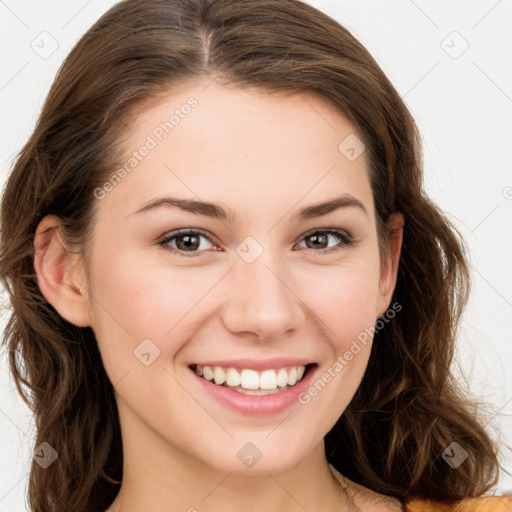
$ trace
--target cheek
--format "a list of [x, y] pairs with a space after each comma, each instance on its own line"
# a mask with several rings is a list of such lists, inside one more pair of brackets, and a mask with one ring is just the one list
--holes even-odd
[[310, 291], [308, 297], [305, 301], [319, 320], [316, 324], [322, 328], [324, 351], [327, 356], [324, 364], [309, 388], [299, 397], [299, 401], [304, 407], [314, 409], [314, 422], [319, 430], [328, 425], [328, 431], [334, 425], [351, 401], [359, 386], [367, 366], [371, 350], [375, 320], [375, 309], [378, 293], [378, 273], [373, 265], [347, 264], [337, 269], [324, 270], [322, 275], [317, 272], [312, 281], [316, 284], [314, 292]]
[[123, 254], [118, 250], [119, 257], [114, 265], [110, 267], [100, 264], [96, 266], [92, 305], [94, 321], [94, 330], [107, 371], [111, 371], [112, 381], [121, 376], [137, 362], [135, 358], [140, 345], [144, 343], [139, 349], [162, 355], [169, 361], [191, 333], [190, 322], [197, 318], [199, 314], [205, 315], [202, 299], [213, 289], [221, 276], [207, 268], [168, 268], [161, 264], [148, 264], [146, 260], [128, 252]]
[[306, 305], [312, 310], [325, 337], [336, 349], [337, 353], [344, 352], [350, 344], [360, 333], [373, 326], [376, 320], [375, 313], [378, 296], [378, 260], [369, 256], [367, 259], [361, 258], [346, 261], [337, 266], [315, 268], [311, 265], [307, 272], [308, 278], [301, 286], [299, 295]]

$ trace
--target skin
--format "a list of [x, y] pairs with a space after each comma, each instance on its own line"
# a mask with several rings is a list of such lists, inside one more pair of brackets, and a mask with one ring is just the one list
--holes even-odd
[[[107, 512], [163, 511], [256, 511], [351, 510], [328, 469], [323, 438], [349, 404], [365, 372], [372, 340], [306, 405], [296, 404], [281, 414], [256, 418], [229, 410], [205, 392], [187, 366], [196, 361], [242, 357], [261, 359], [280, 356], [303, 357], [318, 362], [320, 375], [348, 350], [353, 340], [391, 306], [402, 239], [400, 230], [390, 240], [390, 252], [382, 263], [379, 258], [375, 214], [365, 152], [351, 162], [337, 148], [355, 129], [324, 100], [309, 93], [287, 97], [250, 90], [238, 90], [198, 80], [175, 89], [166, 97], [147, 105], [132, 122], [126, 145], [128, 155], [142, 145], [152, 130], [193, 94], [199, 103], [122, 181], [95, 203], [96, 213], [89, 266], [78, 255], [68, 252], [59, 234], [60, 219], [50, 214], [37, 226], [35, 266], [41, 291], [63, 318], [76, 325], [93, 328], [108, 376], [115, 388], [122, 430], [125, 466], [121, 491]], [[168, 195], [217, 203], [236, 212], [238, 219], [222, 221], [167, 207], [133, 215], [147, 201]], [[355, 207], [342, 208], [316, 219], [289, 222], [302, 207], [326, 201], [342, 193], [350, 194], [363, 204], [368, 214]], [[184, 248], [179, 239], [159, 245], [164, 235], [181, 228], [201, 228], [211, 235], [190, 252], [171, 253], [168, 246]], [[348, 481], [356, 505], [362, 510], [402, 510], [396, 500], [381, 504], [382, 496]], [[160, 355], [147, 367], [134, 356], [134, 350], [147, 337], [160, 349]], [[332, 234], [315, 246], [310, 236], [325, 227], [347, 230], [357, 242], [351, 247]], [[235, 454], [249, 441], [258, 447], [263, 456], [251, 469], [244, 466]], [[249, 265], [235, 250], [250, 235], [264, 251]], [[390, 228], [404, 223], [401, 213], [391, 217]], [[324, 255], [319, 250], [339, 245], [339, 250]]]

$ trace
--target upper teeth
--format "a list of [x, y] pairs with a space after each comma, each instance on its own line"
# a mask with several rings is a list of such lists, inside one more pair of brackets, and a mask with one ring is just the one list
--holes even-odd
[[242, 369], [240, 373], [236, 368], [232, 367], [225, 368], [218, 366], [203, 366], [198, 364], [195, 369], [196, 374], [201, 375], [207, 380], [214, 380], [215, 384], [220, 385], [225, 384], [234, 387], [240, 386], [245, 389], [254, 389], [270, 390], [278, 387], [292, 386], [302, 378], [305, 370], [305, 366], [299, 365], [284, 367], [276, 370], [272, 369], [260, 372], [250, 369]]

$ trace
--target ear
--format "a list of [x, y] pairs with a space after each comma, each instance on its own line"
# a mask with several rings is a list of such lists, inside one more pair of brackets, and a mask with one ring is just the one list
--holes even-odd
[[64, 319], [79, 327], [86, 327], [91, 325], [91, 321], [85, 275], [82, 260], [79, 254], [72, 253], [63, 241], [61, 233], [62, 225], [60, 218], [54, 215], [48, 215], [41, 220], [36, 230], [34, 241], [34, 268], [36, 272], [39, 289], [45, 298]]
[[377, 302], [377, 317], [381, 316], [389, 308], [394, 290], [396, 285], [397, 276], [403, 238], [403, 228], [405, 223], [403, 215], [397, 212], [390, 215], [387, 224], [387, 233], [389, 250], [381, 267], [379, 286], [379, 298]]

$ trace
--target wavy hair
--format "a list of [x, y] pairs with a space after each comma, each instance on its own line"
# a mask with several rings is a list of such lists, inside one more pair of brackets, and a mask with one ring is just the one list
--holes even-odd
[[[475, 401], [450, 373], [458, 325], [469, 295], [470, 281], [465, 244], [458, 230], [423, 191], [421, 138], [410, 111], [372, 56], [350, 32], [324, 13], [298, 0], [123, 0], [103, 15], [79, 40], [61, 66], [30, 137], [15, 159], [1, 201], [0, 277], [8, 294], [10, 314], [3, 339], [18, 392], [34, 413], [37, 431], [35, 446], [47, 441], [60, 455], [47, 471], [32, 461], [28, 490], [29, 505], [37, 512], [85, 512], [106, 510], [119, 491], [123, 462], [121, 434], [114, 389], [104, 369], [92, 329], [74, 326], [62, 318], [40, 293], [34, 269], [34, 234], [39, 222], [47, 213], [59, 216], [63, 223], [62, 235], [69, 247], [77, 247], [86, 258], [94, 222], [95, 191], [121, 163], [123, 135], [135, 110], [170, 90], [174, 84], [207, 76], [229, 86], [295, 94], [314, 93], [328, 100], [357, 130], [366, 145], [381, 255], [387, 248], [386, 221], [392, 212], [401, 212], [406, 220], [396, 288], [392, 301], [402, 305], [403, 311], [375, 335], [368, 366], [354, 398], [324, 440], [328, 461], [349, 478], [373, 490], [404, 500], [413, 497], [452, 500], [481, 495], [498, 482], [498, 446], [486, 431]], [[440, 455], [455, 440], [470, 454], [455, 471]]]

